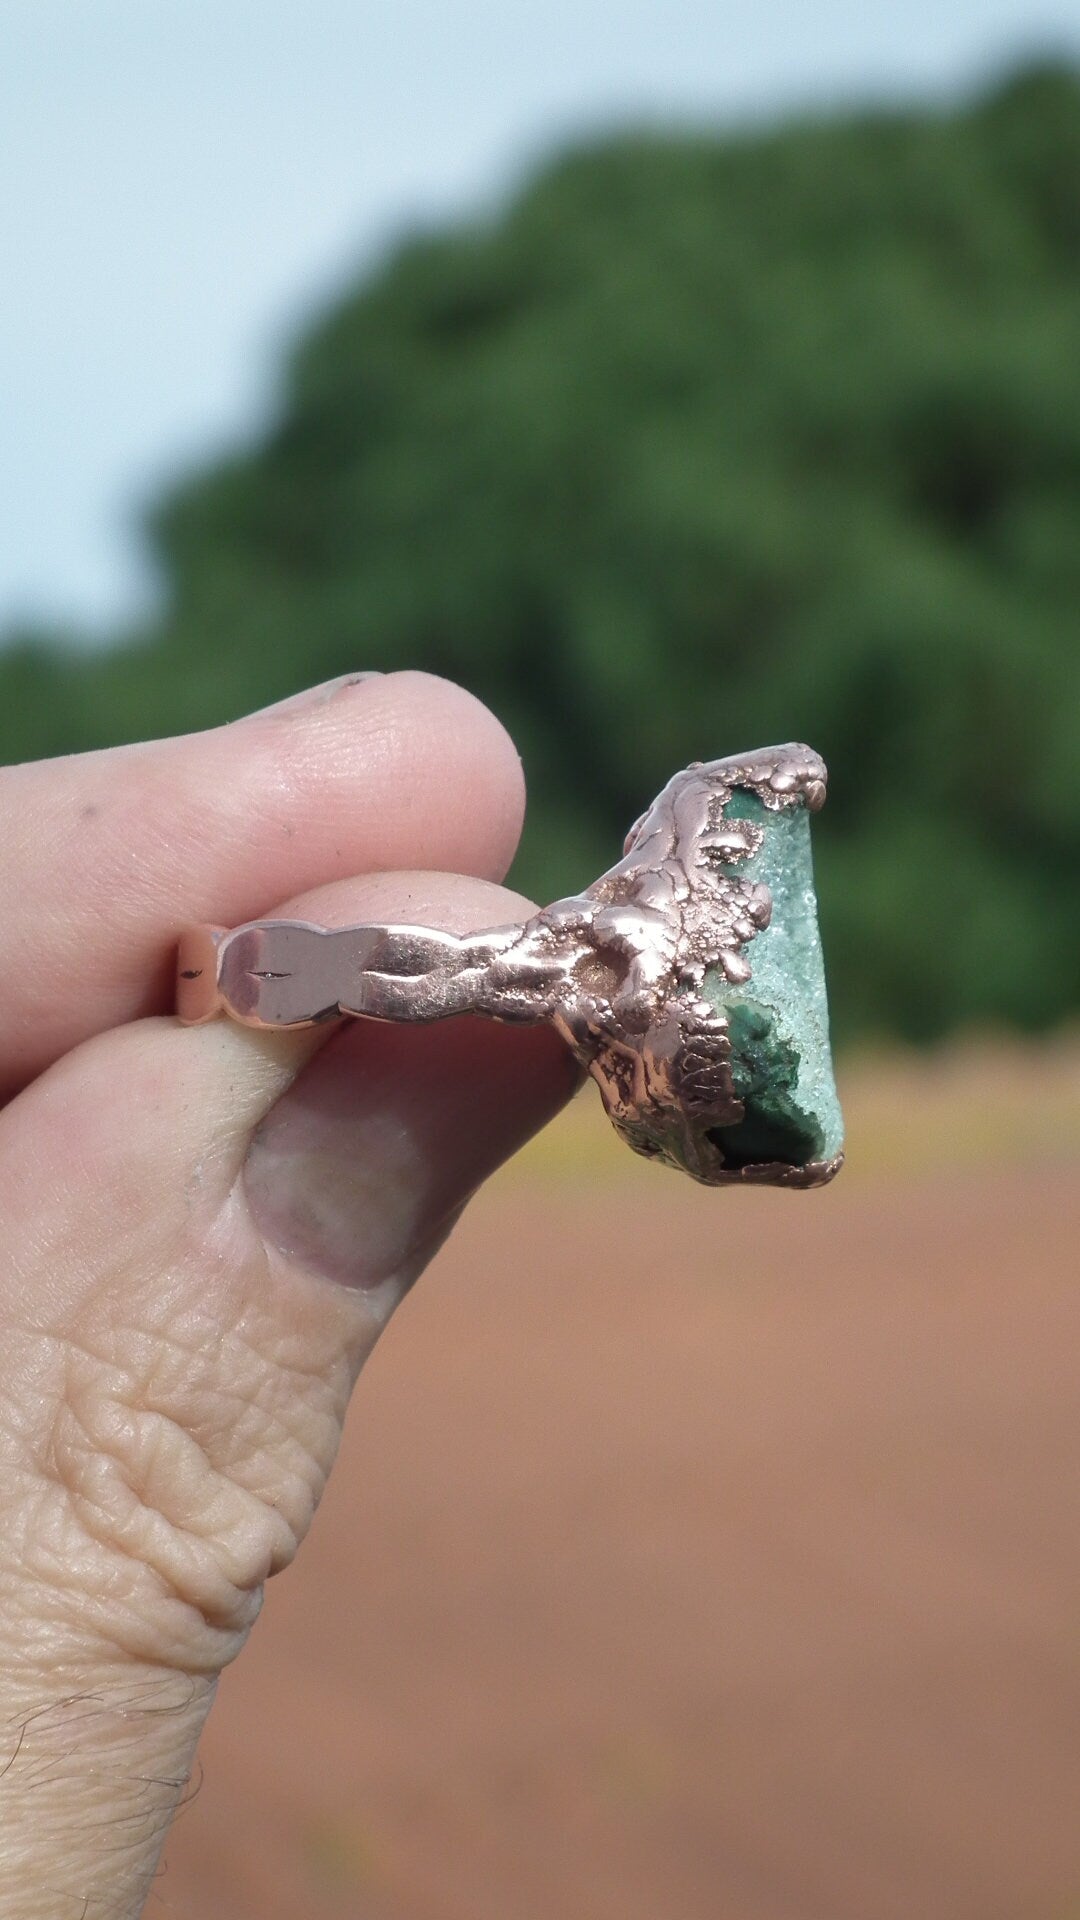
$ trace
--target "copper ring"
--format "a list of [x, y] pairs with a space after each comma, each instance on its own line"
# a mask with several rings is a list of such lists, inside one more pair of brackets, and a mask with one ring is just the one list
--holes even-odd
[[[420, 926], [370, 925], [328, 929], [299, 921], [257, 920], [236, 927], [192, 926], [179, 939], [176, 1013], [184, 1024], [199, 1024], [222, 1014], [254, 1028], [304, 1028], [347, 1015], [385, 1021], [428, 1021], [469, 1013], [509, 1023], [550, 1022], [597, 1084], [614, 1126], [635, 1150], [682, 1168], [708, 1185], [750, 1181], [803, 1187], [823, 1184], [837, 1172], [843, 1157], [836, 1139], [826, 1154], [816, 1134], [779, 1154], [775, 1098], [769, 1109], [768, 1088], [749, 1091], [769, 1049], [750, 1054], [733, 1042], [733, 1019], [743, 1032], [754, 973], [752, 944], [771, 924], [774, 891], [753, 871], [771, 818], [821, 808], [827, 787], [824, 763], [810, 748], [796, 744], [691, 766], [674, 776], [627, 836], [622, 860], [580, 894], [556, 901], [524, 922], [461, 936]], [[756, 1159], [746, 1137], [752, 1102], [761, 1151]], [[799, 1051], [781, 1036], [772, 1058]], [[773, 1114], [772, 1133], [760, 1131], [766, 1108]], [[731, 806], [740, 791], [757, 805]]]

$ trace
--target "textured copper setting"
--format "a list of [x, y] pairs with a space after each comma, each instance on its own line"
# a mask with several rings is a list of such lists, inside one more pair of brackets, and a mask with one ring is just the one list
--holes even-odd
[[771, 920], [771, 890], [737, 870], [760, 848], [764, 830], [751, 820], [724, 815], [735, 789], [748, 790], [771, 812], [824, 804], [827, 772], [819, 756], [803, 745], [791, 745], [692, 766], [675, 775], [627, 836], [622, 860], [579, 895], [557, 901], [525, 922], [461, 936], [421, 927], [376, 925], [328, 929], [297, 921], [258, 920], [231, 929], [199, 925], [185, 930], [179, 945], [177, 1013], [186, 1025], [224, 1015], [257, 1028], [302, 1028], [347, 1015], [381, 1020], [430, 1021], [468, 1012], [507, 1022], [549, 1022], [598, 1084], [612, 1123], [635, 1150], [680, 1167], [707, 1184], [753, 1181], [804, 1187], [823, 1184], [839, 1170], [842, 1153], [800, 1164], [770, 1158], [733, 1165], [715, 1136], [741, 1122], [745, 1109], [734, 1084], [729, 1020], [702, 988], [710, 975], [737, 986], [752, 978], [747, 948]]

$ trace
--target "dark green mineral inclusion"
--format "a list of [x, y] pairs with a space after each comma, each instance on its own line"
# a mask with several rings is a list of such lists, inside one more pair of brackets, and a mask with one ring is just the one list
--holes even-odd
[[702, 992], [728, 1017], [734, 1089], [745, 1106], [744, 1118], [732, 1125], [711, 1130], [711, 1136], [732, 1168], [768, 1161], [797, 1166], [833, 1159], [843, 1148], [843, 1125], [832, 1069], [825, 979], [813, 881], [809, 812], [803, 805], [772, 811], [753, 793], [737, 789], [725, 808], [725, 817], [748, 819], [765, 830], [760, 852], [738, 865], [739, 874], [767, 884], [773, 898], [772, 922], [744, 948], [752, 976], [743, 986], [732, 985], [718, 969], [707, 974]]

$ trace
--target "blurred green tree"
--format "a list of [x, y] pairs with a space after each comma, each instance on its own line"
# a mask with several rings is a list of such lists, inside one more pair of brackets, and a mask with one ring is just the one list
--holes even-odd
[[13, 759], [212, 724], [318, 678], [360, 666], [421, 665], [460, 679], [500, 712], [520, 744], [532, 802], [517, 883], [543, 897], [590, 878], [611, 860], [626, 824], [677, 765], [773, 740], [808, 738], [829, 760], [833, 792], [816, 839], [837, 1028], [930, 1039], [965, 1021], [1049, 1024], [1080, 1003], [1080, 644], [1080, 75], [1050, 66], [1025, 71], [962, 110], [872, 113], [736, 137], [643, 134], [606, 139], [557, 159], [491, 220], [410, 238], [312, 329], [289, 361], [275, 418], [255, 443], [177, 488], [149, 517], [166, 596], [156, 625], [93, 657], [27, 635], [0, 658], [0, 756]]

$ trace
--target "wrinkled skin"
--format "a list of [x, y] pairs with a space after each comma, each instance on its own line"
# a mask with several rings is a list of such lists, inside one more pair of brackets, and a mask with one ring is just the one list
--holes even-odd
[[0, 1916], [36, 1920], [139, 1914], [222, 1666], [242, 1648], [268, 1578], [297, 1552], [331, 1467], [351, 1386], [380, 1328], [485, 1175], [570, 1095], [576, 1071], [555, 1034], [455, 1019], [425, 1033], [350, 1023], [272, 1035], [225, 1023], [182, 1029], [169, 1012], [176, 929], [191, 919], [231, 924], [275, 912], [332, 925], [415, 917], [455, 932], [526, 917], [532, 907], [497, 886], [513, 854], [523, 806], [518, 758], [499, 725], [467, 694], [423, 675], [355, 678], [213, 733], [0, 771], [0, 869], [6, 881], [0, 944], [0, 1662]]

